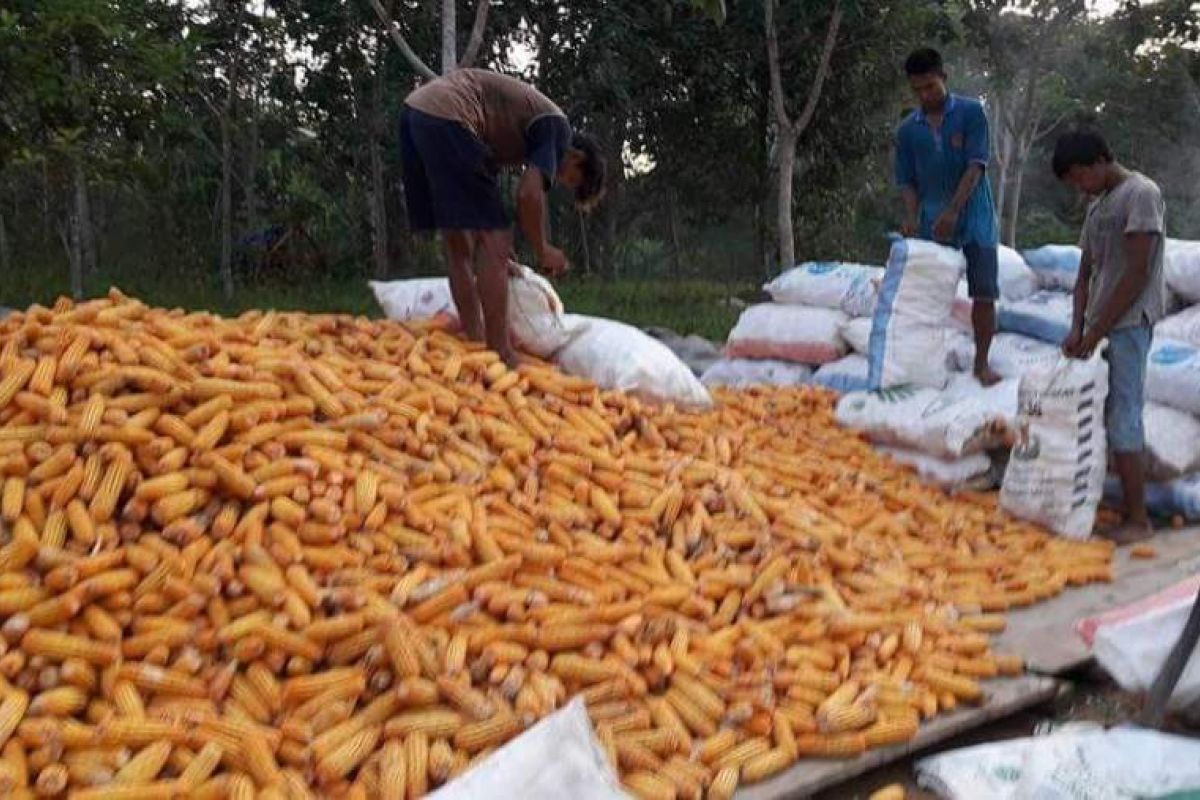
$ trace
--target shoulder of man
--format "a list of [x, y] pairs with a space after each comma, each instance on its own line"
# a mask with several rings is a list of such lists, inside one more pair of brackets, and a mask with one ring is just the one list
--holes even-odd
[[919, 109], [915, 109], [903, 117], [900, 122], [896, 125], [895, 132], [898, 136], [914, 125], [916, 121]]
[[1138, 195], [1152, 196], [1160, 199], [1162, 195], [1161, 189], [1155, 181], [1142, 173], [1138, 172], [1134, 172], [1132, 177], [1133, 179], [1132, 192]]
[[967, 114], [972, 115], [986, 115], [986, 110], [984, 105], [979, 99], [969, 96], [955, 94], [954, 97], [957, 107]]

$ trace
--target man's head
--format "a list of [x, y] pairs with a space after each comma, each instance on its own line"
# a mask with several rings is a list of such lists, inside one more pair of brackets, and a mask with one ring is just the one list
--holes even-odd
[[557, 183], [573, 190], [575, 194], [576, 206], [583, 211], [590, 211], [600, 202], [606, 190], [607, 164], [598, 144], [595, 139], [583, 133], [575, 132], [572, 137], [571, 145], [561, 163], [556, 177]]
[[923, 110], [927, 112], [936, 112], [942, 108], [947, 96], [946, 77], [942, 57], [939, 52], [931, 48], [922, 48], [911, 53], [905, 61], [905, 71], [911, 87]]
[[1114, 158], [1108, 145], [1101, 135], [1093, 131], [1080, 129], [1067, 133], [1059, 137], [1056, 143], [1052, 160], [1052, 168], [1057, 178], [1077, 190], [1090, 195], [1099, 195], [1105, 190]]

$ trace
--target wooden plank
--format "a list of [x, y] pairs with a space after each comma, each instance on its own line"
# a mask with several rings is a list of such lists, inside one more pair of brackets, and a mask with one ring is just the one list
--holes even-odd
[[917, 736], [910, 742], [869, 751], [858, 758], [847, 760], [816, 759], [803, 761], [772, 779], [740, 789], [735, 796], [739, 800], [796, 800], [803, 798], [959, 734], [1052, 698], [1058, 689], [1059, 681], [1043, 676], [1026, 675], [1021, 677], [986, 682], [989, 697], [983, 705], [938, 716], [921, 726]]
[[1007, 629], [994, 640], [993, 649], [998, 652], [1016, 653], [1024, 657], [1028, 670], [1049, 675], [1060, 675], [1085, 664], [1091, 659], [1088, 649], [1073, 629], [1079, 619], [1141, 599], [1200, 572], [1200, 527], [1174, 531], [1164, 531], [1147, 541], [1158, 551], [1155, 559], [1131, 559], [1128, 547], [1118, 549], [1114, 556], [1114, 581], [1110, 584], [1096, 584], [1069, 590], [1057, 597], [1030, 607], [1009, 612]]

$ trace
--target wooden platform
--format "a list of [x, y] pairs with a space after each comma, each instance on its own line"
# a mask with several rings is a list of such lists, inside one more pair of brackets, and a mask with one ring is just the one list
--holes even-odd
[[738, 800], [799, 800], [984, 724], [1051, 699], [1060, 683], [1053, 677], [1087, 664], [1091, 656], [1073, 628], [1078, 619], [1135, 601], [1200, 572], [1200, 527], [1176, 531], [1164, 531], [1148, 541], [1157, 551], [1156, 559], [1132, 560], [1126, 547], [1117, 551], [1114, 560], [1114, 582], [1069, 590], [1055, 599], [1008, 614], [1009, 628], [994, 640], [995, 650], [1022, 655], [1033, 674], [1006, 680], [989, 682], [989, 698], [985, 705], [938, 717], [921, 727], [917, 737], [909, 743], [871, 751], [853, 760], [805, 760], [771, 780], [738, 790]]
[[1008, 629], [995, 639], [993, 646], [996, 651], [1020, 654], [1025, 658], [1028, 670], [1042, 674], [1059, 675], [1086, 664], [1090, 659], [1086, 646], [1073, 630], [1077, 620], [1145, 597], [1200, 572], [1200, 527], [1164, 532], [1147, 541], [1157, 550], [1157, 558], [1143, 560], [1131, 559], [1127, 548], [1118, 549], [1114, 559], [1114, 583], [1096, 584], [1068, 591], [1052, 600], [1008, 613]]
[[1028, 675], [1015, 678], [987, 682], [988, 698], [984, 705], [936, 717], [922, 726], [916, 738], [907, 743], [869, 751], [854, 760], [807, 760], [770, 780], [740, 789], [735, 796], [739, 800], [774, 800], [782, 798], [803, 798], [968, 730], [1050, 699], [1057, 690], [1059, 682], [1050, 677]]

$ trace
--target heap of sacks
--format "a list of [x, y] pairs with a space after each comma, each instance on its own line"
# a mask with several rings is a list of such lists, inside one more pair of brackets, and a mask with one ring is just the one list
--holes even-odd
[[[1072, 291], [1081, 256], [1078, 246], [1048, 245], [1020, 253], [1001, 246], [997, 335], [991, 349], [991, 365], [1006, 380], [993, 390], [984, 390], [968, 377], [974, 357], [966, 279], [953, 288], [943, 347], [919, 355], [930, 363], [919, 384], [932, 391], [912, 394], [903, 389], [884, 397], [893, 407], [879, 412], [884, 418], [869, 424], [848, 415], [841, 421], [864, 430], [894, 456], [918, 468], [927, 478], [946, 485], [983, 487], [996, 482], [1001, 472], [984, 453], [1011, 441], [1017, 413], [1018, 378], [1035, 368], [1054, 365], [1072, 319]], [[701, 378], [706, 385], [815, 384], [846, 392], [896, 387], [886, 372], [883, 331], [872, 336], [885, 269], [855, 264], [814, 262], [796, 266], [764, 287], [774, 301], [747, 310], [729, 337], [725, 358]], [[1172, 304], [1171, 314], [1157, 325], [1148, 365], [1146, 423], [1151, 470], [1150, 503], [1158, 515], [1200, 519], [1200, 242], [1166, 240], [1165, 271]], [[940, 426], [911, 424], [932, 415], [966, 415], [972, 428], [958, 437], [947, 437]], [[939, 377], [938, 352], [944, 353], [948, 378]], [[950, 287], [924, 287], [934, 296]]]
[[718, 393], [716, 407], [699, 413], [650, 404], [533, 362], [512, 372], [493, 354], [430, 325], [255, 311], [234, 319], [153, 308], [115, 292], [102, 299], [31, 308], [0, 323], [0, 796], [139, 797], [416, 798], [463, 772], [572, 696], [581, 696], [624, 786], [641, 798], [728, 798], [739, 783], [767, 778], [800, 758], [852, 755], [914, 736], [921, 719], [986, 698], [985, 678], [1020, 671], [1020, 659], [991, 652], [988, 634], [1004, 628], [1003, 612], [1112, 575], [1109, 545], [1066, 542], [999, 511], [992, 495], [943, 496], [834, 423], [832, 393], [810, 387]]

